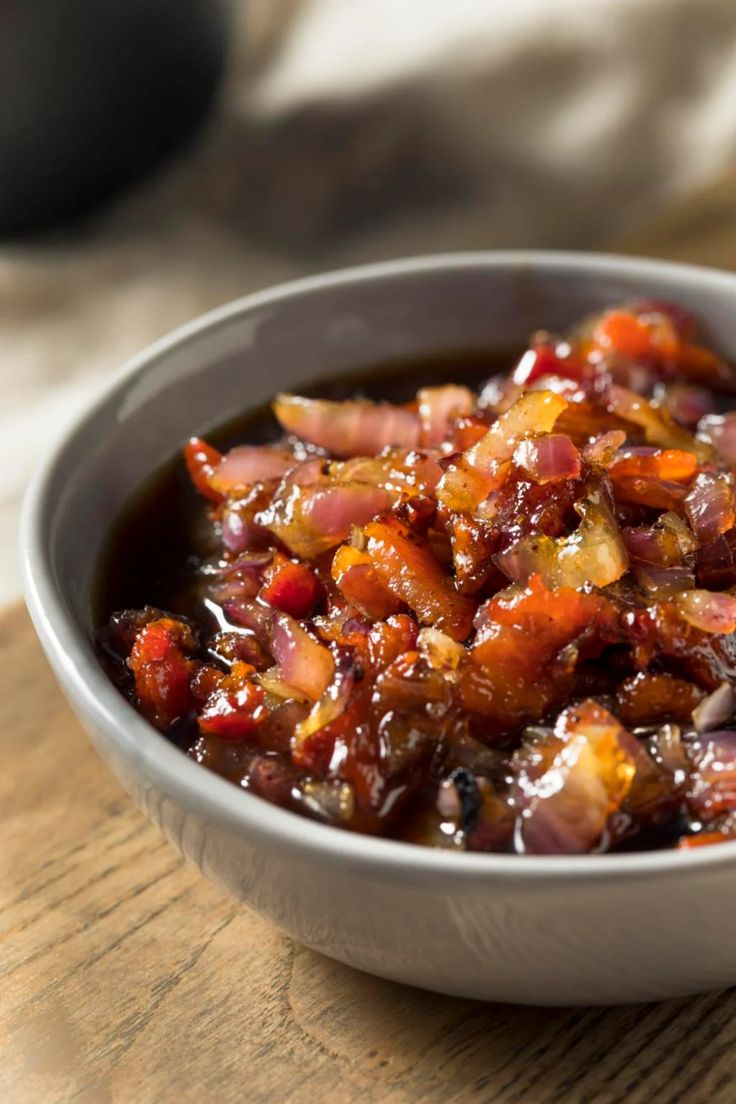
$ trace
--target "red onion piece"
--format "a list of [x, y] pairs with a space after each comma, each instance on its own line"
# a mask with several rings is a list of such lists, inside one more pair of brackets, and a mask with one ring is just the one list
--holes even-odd
[[693, 711], [692, 717], [696, 730], [701, 733], [717, 729], [732, 717], [736, 708], [736, 693], [728, 682], [723, 682], [720, 686], [701, 701]]
[[506, 413], [502, 414], [483, 437], [468, 450], [452, 460], [437, 488], [437, 497], [440, 503], [450, 509], [462, 512], [471, 510], [494, 489], [502, 484], [510, 466], [510, 462], [517, 444], [526, 436], [536, 433], [549, 433], [560, 414], [568, 407], [568, 401], [548, 390], [525, 392]]
[[708, 390], [693, 384], [677, 382], [656, 385], [654, 396], [654, 401], [657, 407], [666, 410], [676, 421], [690, 429], [694, 429], [700, 421], [712, 413], [714, 408], [712, 395]]
[[695, 577], [693, 571], [683, 566], [660, 566], [649, 563], [634, 564], [633, 570], [638, 584], [647, 595], [659, 599], [671, 598], [683, 592], [691, 590], [695, 585]]
[[420, 427], [418, 415], [402, 407], [359, 401], [336, 402], [318, 399], [310, 399], [282, 393], [274, 400], [274, 412], [285, 431], [326, 450], [330, 454], [339, 457], [349, 457], [357, 455], [374, 455], [391, 446], [413, 448], [419, 445]]
[[280, 479], [297, 464], [295, 457], [288, 451], [268, 446], [243, 445], [232, 449], [225, 455], [213, 473], [210, 481], [211, 485], [217, 492], [227, 495], [236, 488], [249, 486], [254, 483]]
[[422, 388], [417, 392], [418, 411], [421, 429], [420, 444], [424, 446], [436, 446], [447, 440], [453, 419], [471, 413], [474, 407], [474, 398], [471, 391], [463, 386], [449, 384], [444, 386]]
[[702, 734], [688, 750], [691, 768], [687, 799], [688, 805], [694, 814], [705, 819], [709, 819], [736, 811], [736, 731], [718, 730]]
[[516, 448], [513, 455], [514, 463], [525, 470], [535, 482], [542, 484], [553, 481], [576, 479], [580, 477], [581, 469], [580, 454], [570, 438], [565, 434], [548, 433], [537, 437], [524, 439]]
[[697, 551], [698, 543], [688, 526], [674, 513], [666, 512], [651, 526], [629, 527], [622, 528], [621, 535], [632, 560], [664, 567], [679, 565], [688, 556]]
[[260, 642], [270, 648], [270, 632], [272, 613], [271, 609], [257, 601], [231, 599], [223, 602], [223, 611], [227, 619], [231, 624], [251, 630]]
[[693, 486], [684, 500], [684, 510], [693, 530], [700, 541], [705, 544], [712, 542], [725, 532], [733, 528], [736, 523], [736, 505], [731, 481], [726, 475], [707, 472], [701, 472], [697, 477]]
[[243, 553], [257, 547], [262, 548], [270, 542], [270, 535], [266, 529], [255, 522], [253, 515], [254, 507], [250, 503], [237, 500], [229, 500], [225, 505], [220, 516], [221, 538], [223, 545], [228, 551], [236, 554]]
[[678, 597], [676, 603], [678, 610], [687, 622], [705, 633], [728, 634], [736, 631], [736, 596], [725, 593], [694, 589], [686, 592]]
[[583, 457], [591, 466], [606, 467], [613, 459], [618, 450], [623, 446], [626, 440], [626, 434], [620, 430], [612, 430], [604, 433], [587, 444], [583, 450]]
[[711, 459], [713, 451], [709, 444], [697, 440], [686, 430], [671, 419], [666, 411], [658, 409], [640, 395], [617, 384], [613, 384], [607, 390], [605, 397], [607, 408], [611, 413], [643, 430], [647, 443], [664, 448], [680, 449], [693, 452], [701, 464]]
[[525, 582], [533, 574], [538, 574], [546, 587], [581, 587], [587, 584], [606, 586], [620, 578], [628, 569], [629, 557], [619, 529], [602, 489], [591, 487], [585, 499], [575, 504], [575, 509], [582, 519], [580, 525], [570, 536], [557, 538], [536, 535], [524, 537], [494, 557], [494, 562], [513, 582]]
[[512, 763], [515, 770], [513, 793], [516, 806], [522, 813], [519, 825], [519, 834], [525, 852], [567, 854], [588, 852], [600, 842], [608, 816], [620, 806], [634, 778], [635, 765], [624, 741], [628, 734], [614, 717], [594, 701], [589, 700], [562, 712], [553, 733], [522, 747]]
[[714, 448], [720, 460], [731, 469], [736, 469], [736, 411], [731, 411], [723, 415], [709, 414], [702, 418], [698, 425], [698, 439], [711, 444]]
[[379, 514], [389, 509], [395, 497], [382, 488], [360, 483], [345, 483], [310, 492], [303, 498], [302, 513], [305, 520], [322, 534], [334, 538], [334, 544], [347, 538], [353, 525], [362, 526]]
[[276, 613], [273, 618], [272, 627], [272, 651], [278, 666], [280, 676], [284, 682], [298, 690], [311, 700], [316, 701], [324, 692], [331, 680], [334, 673], [334, 661], [330, 652], [324, 645], [320, 644], [292, 618], [282, 613]]
[[702, 587], [712, 590], [719, 590], [728, 588], [736, 585], [736, 529], [727, 532], [719, 537], [715, 541], [701, 547], [697, 555], [697, 570], [698, 580]]

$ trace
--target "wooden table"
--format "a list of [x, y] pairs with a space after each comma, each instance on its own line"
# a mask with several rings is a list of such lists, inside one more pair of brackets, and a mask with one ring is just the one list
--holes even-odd
[[[736, 994], [713, 993], [688, 1001], [608, 1010], [527, 1009], [485, 1005], [428, 994], [369, 977], [302, 949], [235, 904], [186, 865], [121, 791], [94, 753], [60, 694], [21, 606], [0, 612], [0, 808], [4, 817], [0, 857], [0, 1104], [210, 1104], [320, 1104], [447, 1104], [451, 1101], [514, 1104], [729, 1104], [736, 1099]], [[736, 267], [736, 178], [730, 177], [621, 244], [624, 250]]]
[[446, 998], [371, 978], [299, 947], [225, 897], [181, 858], [125, 796], [95, 754], [62, 697], [40, 650], [26, 613], [19, 605], [0, 614], [0, 806], [3, 812], [0, 882], [0, 1097], [3, 1104], [190, 1104], [283, 1104], [354, 1104], [446, 1104], [451, 1101], [515, 1104], [697, 1104], [735, 1100], [736, 996], [714, 993], [689, 1001], [607, 1010], [520, 1009]]

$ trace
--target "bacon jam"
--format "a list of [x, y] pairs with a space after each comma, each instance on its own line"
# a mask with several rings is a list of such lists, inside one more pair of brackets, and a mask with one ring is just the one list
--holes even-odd
[[184, 445], [183, 464], [194, 492], [172, 480], [139, 524], [139, 555], [110, 560], [124, 603], [107, 604], [98, 645], [112, 676], [143, 716], [199, 763], [266, 800], [337, 827], [456, 850], [556, 854], [696, 846], [736, 838], [736, 412], [727, 412], [736, 381], [732, 369], [698, 338], [695, 320], [677, 305], [644, 300], [605, 311], [562, 337], [540, 332], [506, 374], [496, 374], [477, 392], [459, 383], [420, 387], [409, 403], [277, 395], [273, 405], [280, 438], [221, 449], [196, 437]]

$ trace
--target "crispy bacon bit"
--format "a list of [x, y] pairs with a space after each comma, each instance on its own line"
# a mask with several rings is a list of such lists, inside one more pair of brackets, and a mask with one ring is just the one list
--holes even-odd
[[332, 562], [331, 573], [336, 585], [350, 604], [354, 606], [363, 614], [373, 620], [382, 620], [400, 611], [402, 603], [384, 585], [380, 579], [369, 554], [348, 545], [342, 545], [336, 552]]
[[198, 762], [260, 797], [332, 825], [457, 850], [572, 854], [653, 846], [687, 848], [736, 838], [736, 411], [722, 413], [724, 395], [736, 393], [736, 375], [715, 353], [699, 344], [695, 319], [676, 305], [645, 299], [611, 308], [561, 336], [538, 332], [509, 375], [488, 380], [478, 397], [459, 383], [422, 387], [406, 405], [279, 395], [273, 406], [286, 436], [271, 444], [239, 444], [224, 456], [200, 438], [190, 440], [183, 453], [193, 484], [206, 500], [182, 536], [181, 563], [161, 564], [160, 549], [150, 560], [162, 583], [149, 597], [188, 614], [184, 619], [154, 606], [114, 614], [99, 638], [105, 664], [139, 710]]
[[314, 610], [322, 591], [321, 585], [314, 573], [306, 564], [287, 561], [275, 565], [267, 582], [261, 589], [260, 598], [275, 609], [283, 612], [298, 620], [308, 617]]
[[368, 553], [378, 576], [385, 586], [414, 612], [421, 623], [433, 625], [457, 641], [468, 637], [471, 628], [475, 607], [467, 597], [460, 595], [427, 546], [419, 541], [407, 526], [393, 516], [370, 522], [365, 528]]
[[554, 701], [563, 698], [571, 683], [579, 658], [593, 658], [619, 636], [615, 610], [605, 598], [570, 588], [548, 589], [538, 576], [533, 576], [525, 589], [510, 588], [488, 601], [482, 609], [479, 627], [466, 664], [460, 674], [460, 688], [464, 706], [473, 713], [494, 719], [501, 727], [513, 728], [524, 722], [540, 718]]
[[704, 696], [704, 692], [695, 684], [666, 673], [639, 672], [623, 681], [616, 693], [618, 715], [625, 725], [632, 727], [656, 724], [669, 720], [687, 723]]
[[266, 720], [268, 713], [264, 703], [265, 695], [263, 688], [251, 678], [256, 670], [248, 663], [236, 662], [228, 675], [224, 676], [220, 684], [208, 698], [198, 716], [198, 723], [201, 730], [223, 740], [234, 741], [243, 740], [253, 735], [260, 725]]
[[134, 674], [137, 705], [142, 713], [160, 730], [165, 731], [186, 717], [194, 704], [190, 684], [197, 668], [195, 663], [188, 657], [194, 649], [195, 642], [192, 630], [184, 623], [168, 616], [148, 622], [136, 635], [127, 665]]

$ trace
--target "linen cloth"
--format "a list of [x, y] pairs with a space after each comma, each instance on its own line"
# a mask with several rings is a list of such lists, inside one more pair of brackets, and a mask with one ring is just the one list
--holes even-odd
[[0, 603], [19, 593], [16, 527], [20, 497], [38, 455], [129, 355], [180, 322], [232, 297], [308, 272], [375, 259], [449, 249], [541, 246], [601, 249], [724, 169], [736, 151], [736, 2], [730, 0], [376, 0], [245, 0], [238, 4], [238, 31], [220, 107], [194, 149], [157, 178], [88, 223], [34, 244], [0, 247]]

